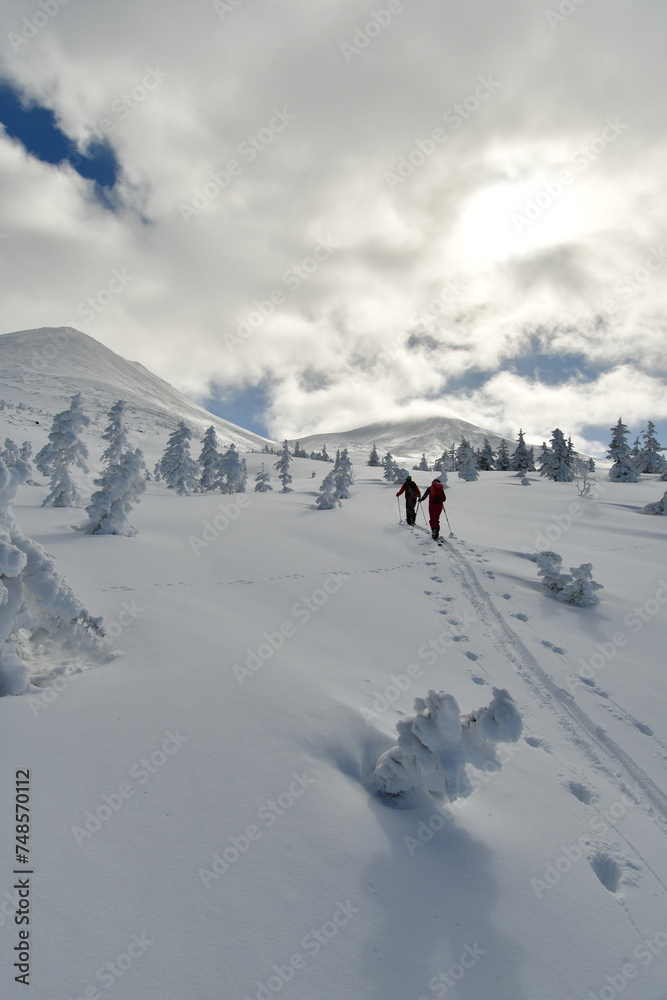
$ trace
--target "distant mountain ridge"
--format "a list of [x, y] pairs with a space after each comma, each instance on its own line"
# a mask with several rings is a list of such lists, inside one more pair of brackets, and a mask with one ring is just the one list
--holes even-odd
[[[262, 450], [265, 445], [276, 447], [276, 443], [244, 429], [209, 412], [140, 364], [125, 359], [86, 334], [69, 327], [30, 330], [0, 335], [0, 397], [22, 410], [13, 412], [14, 419], [26, 407], [31, 417], [40, 418], [40, 430], [48, 430], [52, 415], [66, 408], [73, 394], [81, 392], [88, 412], [93, 418], [93, 425], [103, 421], [111, 405], [119, 399], [125, 400], [133, 429], [149, 436], [170, 433], [182, 419], [201, 437], [208, 426], [214, 425], [221, 446], [234, 444], [242, 451]], [[37, 421], [31, 418], [23, 423], [34, 428]]]
[[[474, 448], [481, 448], [486, 437], [495, 451], [503, 438], [495, 432], [486, 430], [462, 419], [442, 417], [431, 417], [374, 423], [344, 432], [311, 435], [298, 439], [300, 444], [308, 453], [321, 450], [324, 443], [330, 455], [337, 449], [347, 448], [351, 451], [370, 451], [374, 443], [381, 454], [390, 451], [397, 457], [417, 460], [424, 452], [429, 460], [433, 460], [453, 445], [458, 445], [464, 436]], [[511, 452], [515, 444], [514, 439], [506, 439]]]

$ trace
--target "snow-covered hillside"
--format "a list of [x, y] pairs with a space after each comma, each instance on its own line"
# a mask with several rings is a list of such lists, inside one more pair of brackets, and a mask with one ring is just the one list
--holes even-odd
[[[0, 971], [3, 998], [28, 995], [16, 978], [27, 950], [32, 997], [43, 1000], [328, 1000], [543, 1000], [664, 999], [667, 962], [667, 689], [664, 676], [667, 596], [667, 519], [639, 514], [666, 486], [651, 475], [632, 485], [601, 482], [594, 498], [581, 499], [572, 485], [491, 472], [468, 484], [450, 473], [447, 510], [454, 536], [436, 545], [420, 517], [414, 531], [400, 523], [395, 489], [366, 465], [367, 450], [353, 455], [357, 481], [340, 508], [313, 510], [316, 489], [330, 466], [300, 458], [291, 464], [294, 493], [280, 494], [272, 456], [248, 453], [249, 490], [263, 463], [272, 476], [273, 493], [180, 495], [153, 481], [132, 515], [136, 538], [82, 535], [83, 510], [41, 508], [47, 481], [21, 487], [13, 513], [23, 534], [42, 544], [89, 613], [104, 619], [106, 655], [44, 665], [36, 692], [0, 700], [5, 753], [0, 788]], [[468, 768], [474, 794], [453, 804], [428, 793], [402, 801], [381, 798], [372, 778], [374, 764], [396, 741], [396, 722], [414, 714], [414, 699], [444, 689], [466, 714], [489, 704], [493, 688], [508, 690], [523, 719], [521, 739], [500, 746], [501, 770]], [[590, 562], [601, 602], [588, 608], [561, 603], [540, 582], [531, 553], [545, 547], [561, 554], [564, 568]], [[0, 436], [40, 443], [30, 410], [0, 411]], [[79, 387], [91, 412], [98, 402], [62, 360], [63, 402]], [[38, 407], [40, 378], [29, 368], [14, 398]], [[21, 809], [29, 803], [29, 835], [16, 822], [17, 788]], [[99, 422], [85, 432], [91, 451], [101, 451]], [[148, 435], [136, 402], [135, 444]]]
[[[274, 443], [209, 413], [141, 365], [124, 359], [89, 336], [71, 328], [44, 328], [0, 335], [0, 398], [11, 404], [3, 415], [8, 424], [10, 436], [16, 436], [27, 414], [33, 418], [28, 424], [31, 431], [37, 428], [35, 443], [42, 444], [54, 413], [66, 409], [72, 395], [81, 392], [95, 424], [103, 427], [107, 411], [121, 397], [128, 403], [135, 431], [151, 439], [157, 436], [160, 443], [181, 419], [202, 433], [210, 423], [214, 425], [220, 441], [247, 450], [258, 450]], [[13, 414], [13, 407], [19, 403], [29, 408], [26, 414]]]
[[[418, 458], [424, 453], [433, 460], [454, 444], [458, 446], [462, 437], [466, 438], [475, 449], [482, 448], [485, 437], [496, 451], [503, 437], [492, 431], [488, 431], [466, 421], [455, 418], [434, 417], [430, 418], [414, 418], [396, 422], [376, 423], [344, 432], [311, 435], [298, 439], [306, 453], [319, 452], [325, 443], [329, 454], [335, 454], [336, 449], [347, 449], [368, 453], [374, 444], [382, 454], [389, 450], [401, 458]], [[511, 451], [514, 443], [510, 440], [508, 443]]]

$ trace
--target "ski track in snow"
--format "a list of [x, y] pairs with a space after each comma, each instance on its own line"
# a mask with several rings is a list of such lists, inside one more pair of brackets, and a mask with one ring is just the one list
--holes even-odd
[[[616, 743], [545, 671], [521, 639], [507, 623], [480, 582], [470, 559], [449, 539], [444, 546], [450, 568], [461, 588], [462, 594], [469, 602], [486, 637], [523, 681], [540, 706], [550, 711], [570, 742], [585, 755], [588, 762], [634, 802], [657, 828], [667, 836], [667, 797], [637, 762]], [[627, 845], [627, 849], [637, 860], [633, 861], [621, 854], [618, 846], [591, 837], [591, 853], [586, 860], [602, 885], [612, 893], [640, 938], [644, 936], [619, 891], [626, 884], [635, 884], [643, 866], [667, 896], [667, 885], [644, 855], [628, 837], [596, 807], [597, 793], [581, 782], [571, 780], [565, 785], [582, 804], [593, 808], [601, 820]], [[609, 697], [616, 710], [615, 717], [625, 721], [649, 735], [654, 734]], [[541, 737], [525, 736], [526, 743], [553, 753], [553, 749]], [[474, 659], [493, 685], [503, 685], [481, 666], [476, 654], [467, 651], [468, 659]], [[565, 649], [543, 640], [536, 640], [543, 647], [565, 657]], [[528, 615], [512, 614], [518, 620], [528, 622]], [[482, 677], [473, 675], [474, 683], [485, 683]], [[627, 777], [634, 783], [635, 793], [628, 787]], [[494, 574], [484, 571], [488, 579], [495, 579]], [[472, 553], [478, 555], [469, 545], [465, 547]], [[502, 597], [506, 600], [512, 597], [503, 592]], [[593, 686], [592, 692], [605, 694]], [[426, 566], [431, 568], [434, 563], [427, 561]], [[453, 601], [448, 594], [444, 600]], [[458, 624], [455, 618], [449, 624]]]

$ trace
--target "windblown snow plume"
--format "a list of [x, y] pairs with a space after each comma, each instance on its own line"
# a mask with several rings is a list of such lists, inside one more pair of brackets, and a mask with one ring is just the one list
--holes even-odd
[[15, 522], [12, 509], [17, 489], [30, 476], [30, 465], [17, 459], [11, 469], [0, 459], [0, 696], [25, 694], [31, 689], [30, 672], [42, 669], [46, 660], [51, 668], [75, 654], [95, 655], [103, 650], [101, 619], [91, 617], [56, 568], [54, 559], [37, 543], [25, 537]]
[[376, 783], [383, 793], [394, 796], [423, 786], [430, 792], [443, 794], [450, 801], [469, 796], [474, 789], [466, 771], [466, 765], [470, 764], [479, 770], [502, 769], [494, 745], [499, 742], [517, 742], [522, 732], [522, 721], [514, 701], [505, 689], [493, 688], [493, 698], [489, 705], [462, 717], [456, 698], [449, 694], [430, 690], [426, 699], [415, 699], [416, 716], [397, 722], [398, 745], [385, 752], [378, 760], [374, 772]]

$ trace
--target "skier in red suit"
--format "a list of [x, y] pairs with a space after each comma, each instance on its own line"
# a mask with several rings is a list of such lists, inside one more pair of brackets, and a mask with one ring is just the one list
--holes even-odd
[[429, 504], [429, 521], [432, 533], [432, 537], [436, 540], [439, 536], [440, 522], [440, 518], [446, 497], [442, 483], [440, 479], [436, 478], [424, 492], [419, 501], [421, 504], [428, 496]]

